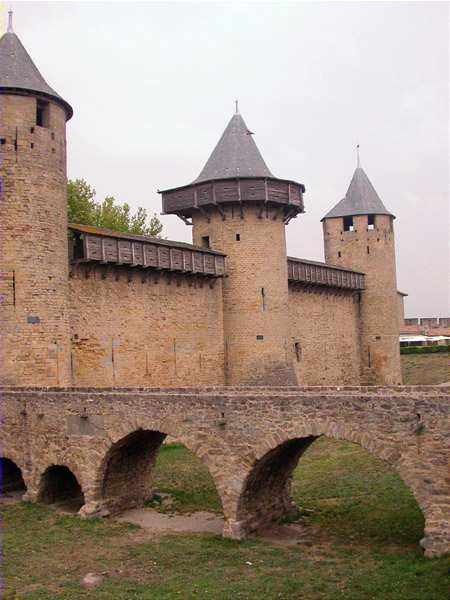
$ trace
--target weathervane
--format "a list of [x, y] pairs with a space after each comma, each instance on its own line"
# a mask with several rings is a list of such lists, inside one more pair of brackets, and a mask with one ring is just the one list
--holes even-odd
[[10, 9], [8, 12], [8, 20], [7, 33], [13, 33], [13, 27], [12, 22], [13, 12], [11, 8]]
[[357, 159], [357, 168], [360, 168], [360, 154], [359, 149], [360, 147], [359, 142], [356, 147]]

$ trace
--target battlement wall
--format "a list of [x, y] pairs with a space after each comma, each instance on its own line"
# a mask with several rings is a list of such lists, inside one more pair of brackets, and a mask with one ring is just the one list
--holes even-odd
[[125, 266], [80, 264], [73, 266], [69, 282], [69, 301], [71, 336], [71, 357], [72, 379], [74, 385], [89, 386], [178, 386], [188, 381], [203, 384], [224, 384], [224, 353], [222, 293], [222, 279], [176, 273], [133, 269]]
[[405, 318], [401, 323], [400, 328], [402, 333], [440, 335], [450, 335], [450, 317], [417, 317], [413, 318]]
[[331, 385], [353, 384], [360, 382], [360, 309], [359, 294], [348, 290], [311, 285], [307, 286], [291, 283], [289, 287], [290, 341], [288, 352], [292, 355], [299, 385]]

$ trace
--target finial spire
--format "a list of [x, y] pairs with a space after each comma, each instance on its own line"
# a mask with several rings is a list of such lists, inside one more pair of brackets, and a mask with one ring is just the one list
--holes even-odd
[[235, 103], [235, 113], [238, 114], [239, 114], [239, 110], [238, 101], [236, 98]]
[[357, 168], [359, 168], [361, 167], [360, 160], [360, 150], [359, 152], [360, 147], [359, 142], [356, 147], [357, 159]]
[[8, 20], [7, 33], [12, 33], [14, 32], [12, 22], [13, 12], [11, 8], [8, 12]]

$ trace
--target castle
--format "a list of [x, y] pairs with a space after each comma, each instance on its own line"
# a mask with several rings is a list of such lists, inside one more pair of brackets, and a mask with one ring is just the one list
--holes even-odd
[[240, 539], [270, 522], [298, 514], [289, 492], [293, 471], [308, 446], [321, 435], [357, 443], [396, 470], [413, 493], [426, 520], [421, 544], [428, 557], [446, 554], [450, 546], [450, 482], [448, 476], [450, 448], [449, 387], [386, 385], [400, 383], [399, 340], [402, 295], [396, 289], [393, 215], [387, 211], [359, 164], [345, 196], [323, 217], [325, 264], [286, 255], [285, 226], [303, 211], [303, 184], [276, 178], [266, 166], [240, 114], [233, 117], [198, 178], [188, 186], [162, 191], [163, 210], [193, 225], [193, 244], [136, 236], [67, 223], [66, 126], [73, 109], [45, 82], [10, 25], [0, 42], [0, 387], [2, 430], [0, 477], [3, 489], [19, 490], [28, 501], [50, 503], [70, 499], [83, 517], [108, 515], [143, 504], [152, 494], [152, 475], [157, 453], [167, 434], [186, 446], [206, 465], [220, 498], [224, 517], [223, 536]]
[[325, 263], [287, 256], [284, 228], [304, 211], [304, 184], [275, 177], [266, 165], [241, 115], [236, 111], [199, 176], [190, 184], [161, 192], [164, 214], [176, 215], [192, 226], [192, 244], [120, 233], [67, 222], [66, 124], [73, 114], [72, 107], [47, 84], [10, 25], [0, 41], [0, 141], [1, 163], [0, 276], [1, 312], [0, 383], [7, 386], [174, 387], [185, 385], [285, 385], [400, 384], [399, 331], [401, 296], [397, 293], [393, 215], [386, 209], [361, 166], [357, 166], [346, 194], [322, 219], [325, 253]]

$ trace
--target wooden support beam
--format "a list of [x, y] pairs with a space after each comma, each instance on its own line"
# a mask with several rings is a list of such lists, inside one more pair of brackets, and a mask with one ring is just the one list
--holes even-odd
[[103, 236], [101, 239], [101, 246], [102, 262], [105, 263], [107, 262], [106, 257], [105, 239]]
[[216, 195], [215, 183], [213, 181], [212, 185], [212, 189], [213, 203], [216, 207], [218, 211], [221, 216], [223, 221], [226, 220], [226, 215], [225, 213], [222, 209], [219, 203], [217, 202]]
[[190, 220], [185, 216], [178, 212], [175, 212], [176, 216], [182, 220], [186, 225], [191, 226], [193, 225], [192, 221], [188, 221]]
[[241, 180], [237, 179], [238, 191], [238, 199], [240, 207], [240, 218], [242, 219], [244, 218], [243, 205], [241, 191], [240, 181]]
[[201, 213], [206, 219], [209, 224], [211, 221], [211, 220], [207, 211], [203, 207], [199, 206], [198, 209]]

